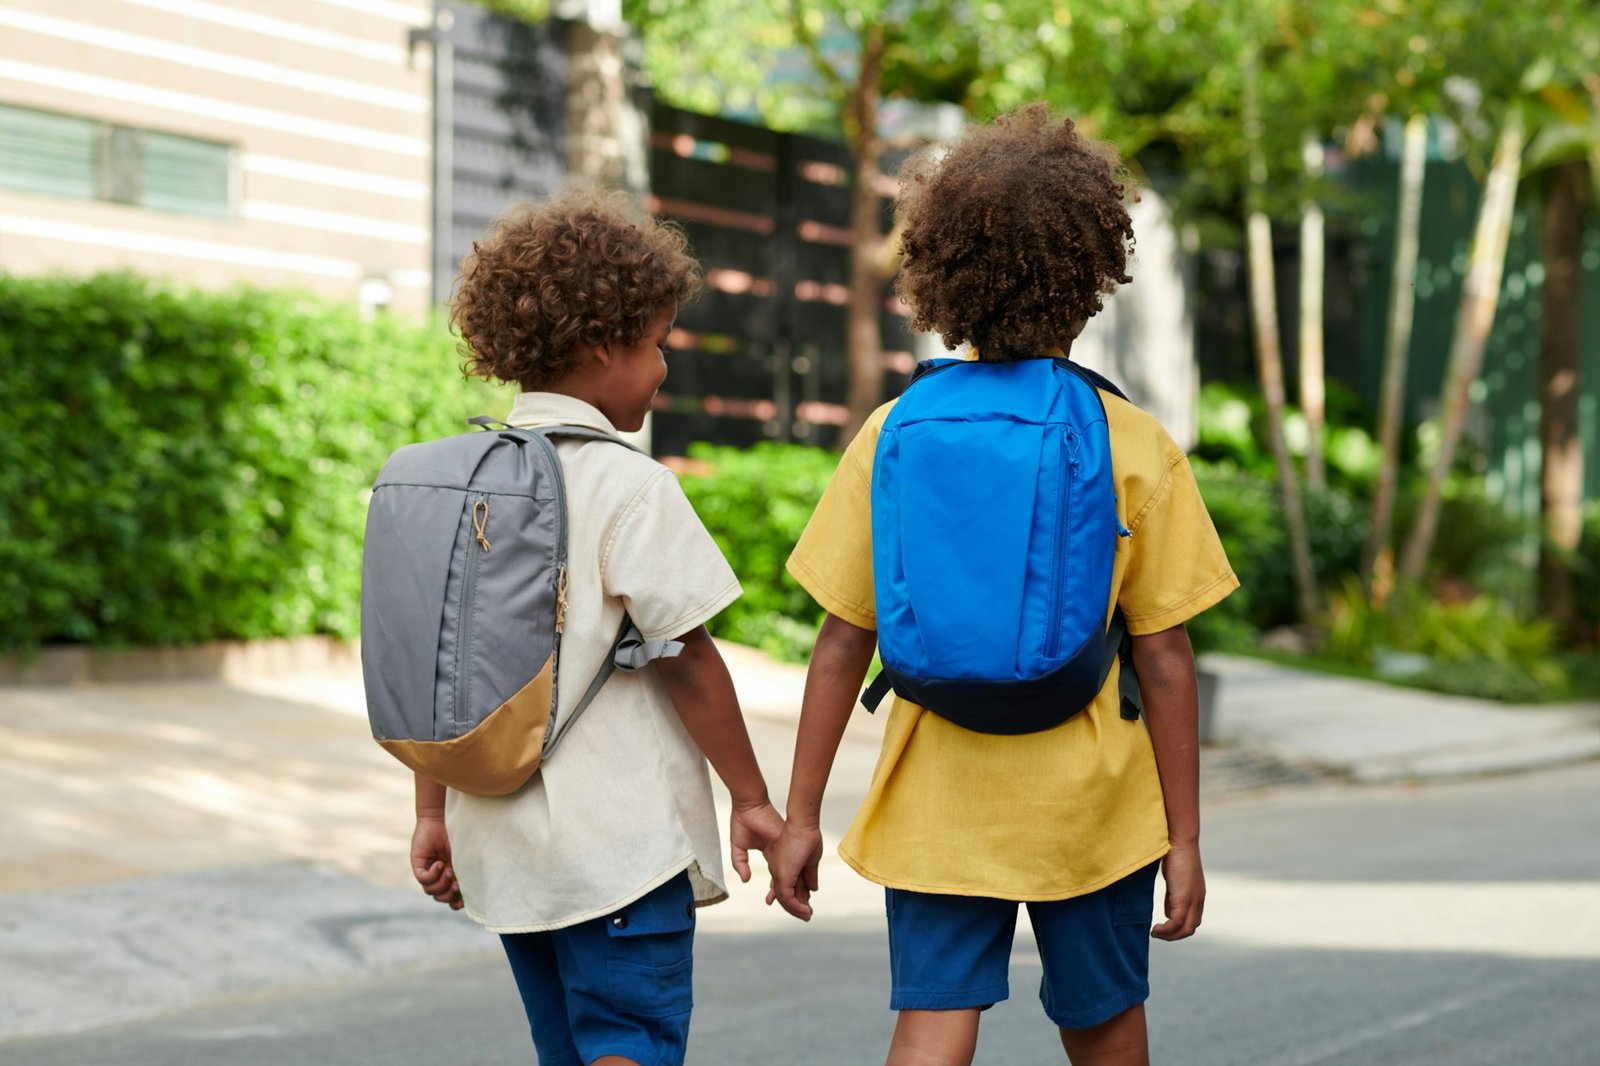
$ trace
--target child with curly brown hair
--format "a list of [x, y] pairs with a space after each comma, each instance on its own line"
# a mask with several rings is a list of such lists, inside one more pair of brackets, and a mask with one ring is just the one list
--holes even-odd
[[[727, 898], [707, 760], [732, 794], [731, 860], [742, 881], [750, 878], [748, 850], [769, 848], [783, 824], [769, 801], [727, 670], [704, 625], [739, 595], [740, 585], [669, 470], [641, 453], [603, 441], [556, 437], [567, 492], [567, 596], [560, 665], [568, 678], [595, 677], [626, 614], [646, 641], [676, 640], [683, 650], [644, 669], [612, 675], [550, 760], [519, 791], [503, 797], [470, 796], [418, 776], [411, 865], [424, 890], [500, 935], [525, 1006], [541, 1065], [632, 1064], [655, 1066], [683, 1063], [690, 1015], [695, 910]], [[452, 308], [469, 374], [521, 385], [508, 420], [513, 427], [575, 426], [609, 435], [639, 430], [668, 371], [663, 351], [679, 304], [695, 295], [702, 280], [682, 234], [635, 211], [621, 195], [578, 192], [506, 215], [465, 261]], [[581, 684], [559, 687], [557, 716], [564, 719], [584, 695]]]
[[[1008, 996], [1009, 957], [1019, 904], [1027, 905], [1042, 964], [1041, 1000], [1076, 1066], [1147, 1063], [1148, 939], [1181, 940], [1199, 926], [1206, 892], [1199, 851], [1197, 698], [1194, 661], [1183, 623], [1238, 587], [1182, 451], [1154, 419], [1102, 388], [1116, 526], [1104, 515], [1110, 599], [1086, 605], [1091, 619], [1123, 617], [1148, 725], [1119, 700], [1119, 674], [1108, 656], [1098, 693], [1081, 711], [1069, 706], [1053, 725], [1013, 735], [974, 731], [900, 697], [893, 702], [872, 784], [838, 852], [863, 877], [885, 886], [895, 1031], [889, 1064], [970, 1064], [982, 1010]], [[896, 213], [903, 228], [902, 294], [913, 310], [915, 327], [940, 332], [948, 348], [970, 342], [976, 361], [1001, 366], [965, 377], [975, 384], [1033, 360], [1062, 360], [1105, 296], [1124, 283], [1132, 229], [1115, 153], [1035, 104], [908, 161]], [[829, 771], [884, 624], [896, 623], [874, 578], [874, 536], [960, 540], [987, 521], [958, 500], [939, 517], [890, 511], [899, 527], [875, 531], [885, 423], [897, 404], [880, 408], [848, 448], [787, 566], [827, 613], [812, 655], [796, 745], [785, 832], [770, 858], [773, 902], [809, 921], [823, 847], [818, 815]], [[957, 621], [956, 633], [1017, 647], [1019, 621], [996, 610]], [[989, 541], [973, 541], [964, 549], [995, 572], [1018, 567]], [[1165, 920], [1150, 928], [1157, 867], [1165, 874]], [[953, 423], [964, 423], [961, 385], [939, 393]], [[954, 472], [973, 456], [952, 447], [932, 461]], [[1019, 540], [1063, 535], [1041, 519], [1027, 524]], [[1007, 477], [1004, 457], [983, 470], [981, 481]], [[1061, 560], [1088, 545], [1048, 541]], [[1008, 456], [1019, 466], [1040, 460], [1036, 454]], [[953, 577], [922, 573], [927, 588]], [[1030, 508], [1058, 507], [1041, 492]]]

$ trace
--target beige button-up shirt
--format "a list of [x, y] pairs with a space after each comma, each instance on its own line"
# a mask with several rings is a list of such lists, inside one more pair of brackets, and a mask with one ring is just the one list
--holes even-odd
[[[716, 816], [706, 760], [682, 724], [653, 666], [635, 673], [616, 672], [528, 785], [506, 797], [481, 797], [449, 791], [445, 810], [454, 866], [469, 916], [498, 934], [563, 928], [614, 911], [687, 869], [699, 904], [715, 903], [727, 897]], [[647, 457], [610, 443], [556, 439], [567, 493], [569, 605], [559, 658], [558, 721], [569, 715], [608, 653], [625, 611], [647, 639], [670, 639], [701, 626], [740, 595], [738, 581], [669, 470]], [[562, 394], [521, 393], [507, 419], [517, 427], [571, 424], [617, 433], [593, 406]]]

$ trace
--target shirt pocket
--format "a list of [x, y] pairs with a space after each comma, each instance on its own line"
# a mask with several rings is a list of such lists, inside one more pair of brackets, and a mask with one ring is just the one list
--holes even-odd
[[695, 902], [686, 873], [607, 917], [607, 979], [613, 1005], [621, 1012], [647, 1018], [664, 1018], [689, 1012], [693, 1008], [692, 977]]

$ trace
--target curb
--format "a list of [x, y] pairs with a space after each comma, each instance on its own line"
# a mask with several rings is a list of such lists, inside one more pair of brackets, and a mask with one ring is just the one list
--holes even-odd
[[49, 647], [36, 652], [0, 656], [0, 687], [59, 687], [144, 681], [210, 680], [244, 682], [296, 673], [323, 673], [360, 669], [359, 643], [322, 635], [257, 641], [220, 641], [186, 647], [113, 649], [72, 646]]

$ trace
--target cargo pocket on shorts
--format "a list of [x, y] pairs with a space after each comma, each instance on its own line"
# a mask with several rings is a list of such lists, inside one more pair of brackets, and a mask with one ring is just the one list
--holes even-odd
[[1153, 890], [1159, 862], [1149, 865], [1127, 876], [1104, 890], [1112, 895], [1112, 924], [1117, 927], [1133, 925], [1152, 925], [1154, 920]]
[[692, 976], [695, 905], [687, 875], [682, 875], [606, 918], [608, 936], [607, 975], [612, 1004], [622, 1012], [645, 1018], [664, 1018], [689, 1012], [692, 1008]]

